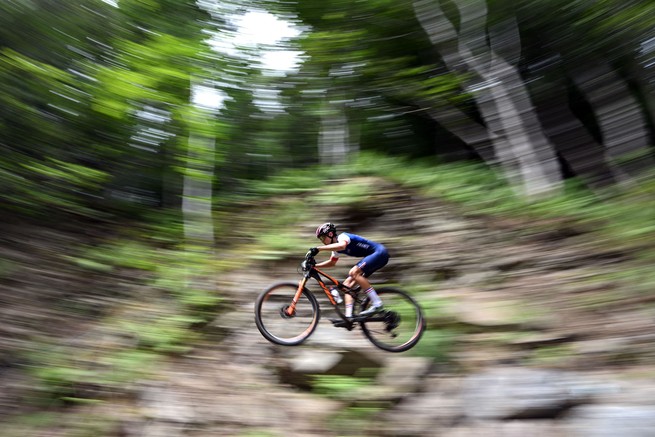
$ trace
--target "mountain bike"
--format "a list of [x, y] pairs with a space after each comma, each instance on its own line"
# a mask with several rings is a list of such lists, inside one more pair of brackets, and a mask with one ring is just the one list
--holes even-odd
[[[259, 295], [255, 303], [255, 320], [258, 329], [267, 340], [278, 345], [291, 346], [300, 345], [313, 334], [318, 325], [320, 317], [320, 306], [317, 298], [307, 287], [309, 279], [314, 279], [325, 293], [338, 318], [331, 320], [334, 325], [351, 331], [359, 325], [364, 335], [375, 346], [388, 352], [400, 352], [407, 351], [418, 343], [426, 327], [420, 306], [410, 295], [399, 289], [391, 287], [375, 288], [384, 304], [384, 310], [367, 317], [359, 316], [347, 318], [342, 310], [342, 305], [337, 301], [343, 301], [346, 294], [353, 297], [353, 315], [368, 308], [372, 301], [357, 286], [350, 288], [317, 268], [315, 258], [308, 252], [299, 268], [302, 278], [298, 283], [288, 282], [274, 284]], [[332, 294], [332, 290], [338, 290], [341, 300]]]

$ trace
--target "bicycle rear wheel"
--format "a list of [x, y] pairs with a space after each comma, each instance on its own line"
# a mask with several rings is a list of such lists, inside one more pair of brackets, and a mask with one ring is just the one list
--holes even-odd
[[[381, 349], [391, 352], [403, 352], [415, 346], [421, 338], [426, 326], [420, 307], [416, 301], [404, 291], [393, 288], [381, 288], [376, 290], [384, 305], [384, 310], [360, 323], [364, 334], [372, 344]], [[362, 309], [366, 309], [370, 304], [370, 298], [362, 304]]]
[[320, 315], [319, 305], [314, 295], [304, 289], [296, 305], [295, 312], [288, 316], [287, 311], [295, 295], [298, 285], [293, 283], [280, 283], [272, 286], [259, 295], [255, 303], [255, 321], [258, 329], [265, 338], [273, 343], [288, 346], [298, 345], [305, 341], [314, 331], [317, 327]]

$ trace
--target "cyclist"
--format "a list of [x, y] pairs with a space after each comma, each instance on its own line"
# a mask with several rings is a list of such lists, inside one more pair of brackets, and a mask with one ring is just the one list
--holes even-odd
[[[321, 251], [332, 251], [329, 259], [316, 265], [316, 267], [331, 267], [335, 265], [342, 253], [350, 256], [363, 258], [349, 271], [349, 277], [343, 282], [348, 288], [358, 284], [371, 300], [371, 305], [358, 315], [366, 317], [383, 310], [383, 303], [367, 278], [376, 271], [385, 266], [389, 260], [389, 256], [385, 247], [381, 244], [351, 233], [341, 233], [337, 235], [336, 226], [332, 223], [324, 223], [317, 228], [316, 236], [324, 245], [309, 249], [314, 256]], [[350, 295], [346, 295], [345, 316], [351, 319], [353, 308], [353, 299]]]

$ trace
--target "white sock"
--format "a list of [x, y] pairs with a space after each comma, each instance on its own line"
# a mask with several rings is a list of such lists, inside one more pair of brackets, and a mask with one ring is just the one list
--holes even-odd
[[384, 304], [383, 303], [376, 291], [371, 286], [370, 288], [366, 290], [366, 294], [368, 295], [371, 300], [374, 307], [382, 306]]
[[348, 317], [352, 317], [353, 305], [352, 303], [345, 305], [345, 316]]

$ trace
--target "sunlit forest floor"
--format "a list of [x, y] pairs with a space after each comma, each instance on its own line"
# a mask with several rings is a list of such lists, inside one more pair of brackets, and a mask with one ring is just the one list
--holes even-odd
[[[377, 403], [358, 416], [364, 396], [348, 398], [337, 380], [313, 387], [297, 383], [298, 376], [284, 376], [284, 359], [311, 349], [351, 350], [359, 361], [388, 360], [387, 355], [362, 340], [360, 334], [331, 328], [306, 345], [290, 350], [269, 345], [256, 330], [251, 305], [260, 290], [278, 280], [297, 280], [296, 268], [306, 249], [314, 245], [313, 230], [316, 224], [331, 219], [345, 229], [386, 243], [393, 261], [373, 279], [402, 286], [420, 301], [428, 318], [428, 332], [414, 350], [403, 355], [403, 359], [426, 359], [429, 364], [421, 377], [465, 375], [498, 365], [580, 372], [626, 379], [652, 378], [655, 374], [653, 344], [655, 339], [652, 261], [653, 239], [639, 233], [637, 240], [613, 235], [596, 220], [580, 219], [573, 215], [506, 214], [481, 211], [426, 193], [424, 189], [373, 176], [332, 181], [333, 195], [328, 199], [315, 190], [235, 200], [218, 212], [219, 249], [208, 267], [213, 274], [203, 276], [211, 293], [181, 291], [189, 267], [171, 259], [180, 251], [169, 240], [153, 238], [156, 230], [75, 224], [53, 227], [32, 223], [8, 223], [0, 230], [4, 248], [0, 269], [3, 290], [0, 311], [0, 419], [4, 424], [0, 435], [106, 436], [167, 435], [340, 435], [340, 425], [372, 435], [393, 435], [395, 398]], [[418, 385], [405, 387], [400, 397], [411, 398], [424, 390]], [[339, 425], [329, 422], [338, 414], [349, 419]], [[343, 276], [350, 265], [344, 264], [334, 271]], [[362, 382], [351, 374], [351, 386]]]

